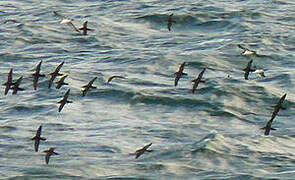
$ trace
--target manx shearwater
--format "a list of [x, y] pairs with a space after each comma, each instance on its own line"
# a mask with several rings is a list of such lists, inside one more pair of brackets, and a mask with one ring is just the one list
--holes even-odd
[[40, 76], [41, 77], [45, 77], [45, 75], [44, 74], [40, 74], [40, 72], [42, 61], [41, 61], [37, 64], [35, 72], [33, 75], [34, 78], [33, 83], [34, 90], [37, 90], [37, 84]]
[[116, 75], [112, 75], [114, 76], [109, 77], [107, 81], [107, 83], [110, 83], [113, 79], [117, 78], [126, 79], [125, 77]]
[[153, 144], [151, 143], [147, 145], [140, 149], [136, 150], [135, 154], [136, 154], [135, 160], [136, 159], [142, 155], [143, 153], [148, 152], [152, 152], [152, 150], [148, 150], [148, 148]]
[[58, 109], [58, 112], [62, 112], [61, 111], [66, 103], [72, 103], [72, 101], [69, 101], [68, 98], [70, 92], [70, 88], [65, 94], [63, 97], [64, 98], [57, 103], [60, 103], [60, 105]]
[[287, 94], [284, 94], [280, 99], [276, 106], [274, 107], [274, 111], [271, 118], [267, 123], [265, 127], [264, 127], [260, 129], [265, 129], [265, 131], [264, 135], [269, 135], [271, 129], [272, 130], [277, 130], [273, 128], [271, 128], [272, 123], [274, 119], [277, 115], [280, 109], [284, 109], [284, 107], [282, 105], [285, 99]]
[[264, 72], [266, 72], [262, 69], [257, 69], [252, 73], [258, 74], [262, 77], [266, 77]]
[[21, 91], [25, 90], [24, 89], [19, 87], [21, 82], [23, 78], [23, 76], [22, 76], [18, 79], [17, 79], [16, 83], [15, 81], [13, 88], [12, 86], [13, 92], [12, 94], [17, 94], [18, 90]]
[[182, 75], [187, 75], [187, 74], [183, 72], [185, 64], [187, 63], [185, 62], [183, 62], [179, 68], [178, 72], [175, 73], [176, 77], [175, 78], [174, 85], [177, 86], [178, 82]]
[[197, 88], [199, 83], [205, 83], [205, 81], [201, 80], [206, 69], [205, 67], [200, 73], [196, 79], [192, 80], [193, 83], [194, 81], [193, 90], [192, 88], [192, 93], [194, 93], [196, 89]]
[[239, 44], [238, 47], [244, 51], [240, 54], [245, 56], [250, 55], [257, 55], [256, 51], [248, 49], [249, 48], [243, 47], [243, 46]]
[[173, 12], [172, 15], [171, 13], [166, 21], [167, 21], [167, 27], [169, 31], [171, 31], [171, 27], [173, 22], [176, 23], [174, 22], [176, 21], [172, 20]]
[[30, 140], [35, 140], [35, 145], [34, 143], [35, 151], [35, 152], [39, 152], [38, 151], [40, 140], [44, 141], [47, 139], [42, 137], [41, 136], [42, 126], [40, 125], [36, 133], [36, 135]]
[[50, 156], [53, 155], [60, 155], [58, 153], [54, 152], [55, 148], [52, 147], [48, 150], [42, 151], [46, 153], [45, 160], [46, 164], [50, 163], [49, 162]]
[[62, 63], [58, 65], [58, 66], [55, 70], [54, 72], [50, 73], [51, 77], [49, 81], [49, 85], [48, 88], [50, 89], [52, 84], [54, 80], [57, 76], [61, 76], [64, 75], [59, 73], [59, 72], [64, 63], [64, 60]]
[[88, 21], [86, 21], [82, 24], [84, 25], [78, 29], [81, 30], [83, 30], [83, 35], [87, 35], [87, 31], [92, 31], [92, 29], [87, 28], [87, 25]]
[[64, 75], [66, 76], [61, 77], [59, 81], [55, 83], [58, 85], [56, 85], [56, 89], [60, 89], [63, 85], [67, 85], [69, 84], [64, 82], [65, 78], [69, 75]]
[[85, 89], [83, 90], [82, 91], [82, 96], [85, 96], [90, 88], [97, 88], [93, 86], [92, 85], [97, 78], [96, 76], [95, 78], [94, 78], [87, 84], [82, 87], [83, 88]]

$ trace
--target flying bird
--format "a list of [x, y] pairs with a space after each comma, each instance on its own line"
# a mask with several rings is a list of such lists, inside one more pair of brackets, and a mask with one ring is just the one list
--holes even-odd
[[56, 89], [60, 89], [63, 85], [67, 85], [69, 84], [64, 82], [65, 78], [69, 75], [66, 75], [62, 77], [61, 78], [57, 83], [56, 81], [57, 86], [56, 84]]
[[187, 75], [187, 74], [183, 72], [185, 64], [187, 63], [185, 62], [183, 62], [179, 68], [178, 72], [175, 73], [176, 77], [175, 78], [174, 85], [177, 86], [178, 82], [182, 75]]
[[201, 80], [206, 69], [205, 67], [200, 73], [197, 78], [192, 81], [193, 83], [194, 81], [193, 90], [192, 88], [192, 93], [194, 93], [196, 89], [197, 88], [199, 83], [205, 83], [205, 81]]
[[37, 90], [37, 84], [40, 76], [41, 77], [45, 77], [45, 75], [44, 74], [40, 74], [40, 72], [42, 61], [41, 61], [37, 64], [35, 72], [33, 75], [34, 78], [33, 83], [34, 90]]
[[172, 15], [171, 13], [166, 21], [167, 21], [167, 27], [169, 31], [171, 31], [171, 27], [173, 22], [176, 23], [174, 22], [176, 21], [172, 20], [173, 12]]
[[46, 152], [45, 161], [47, 165], [49, 162], [50, 156], [53, 155], [59, 155], [59, 153], [54, 152], [55, 148], [52, 147], [48, 150], [46, 150], [42, 152]]
[[62, 112], [61, 111], [66, 103], [72, 103], [72, 101], [68, 101], [68, 97], [70, 92], [70, 88], [65, 94], [62, 100], [61, 100], [57, 103], [61, 103], [60, 104], [58, 111], [58, 112]]
[[284, 94], [280, 99], [276, 106], [274, 107], [274, 111], [270, 120], [268, 121], [266, 126], [260, 129], [265, 129], [265, 131], [264, 135], [269, 135], [271, 129], [272, 130], [277, 130], [273, 128], [271, 128], [271, 126], [273, 121], [277, 115], [280, 109], [284, 109], [284, 107], [282, 105], [285, 99], [287, 94]]
[[242, 70], [246, 71], [245, 72], [244, 76], [245, 80], [248, 80], [249, 73], [254, 71], [255, 70], [251, 69], [251, 67], [253, 60], [250, 60], [248, 63], [246, 68]]
[[148, 150], [148, 148], [153, 144], [151, 143], [147, 145], [140, 149], [136, 150], [135, 154], [136, 154], [135, 160], [136, 159], [146, 152], [152, 152], [152, 150]]
[[75, 30], [75, 31], [80, 33], [79, 29], [72, 23], [72, 22], [75, 20], [66, 18], [64, 19], [59, 23], [62, 24], [66, 24]]
[[250, 55], [257, 55], [256, 51], [252, 50], [247, 49], [249, 48], [243, 47], [243, 46], [239, 44], [238, 47], [244, 51], [240, 54], [245, 56]]
[[35, 140], [35, 146], [34, 144], [35, 150], [35, 152], [39, 152], [38, 151], [40, 140], [45, 141], [46, 139], [47, 138], [42, 138], [41, 136], [42, 126], [40, 125], [36, 133], [36, 135], [30, 140]]
[[8, 19], [4, 21], [3, 24], [10, 23], [8, 22], [13, 23], [19, 23], [19, 21], [12, 19]]
[[262, 69], [257, 69], [252, 73], [258, 74], [262, 77], [266, 77], [264, 73], [264, 70]]
[[12, 94], [17, 94], [18, 89], [19, 91], [23, 91], [24, 89], [19, 87], [20, 84], [23, 78], [23, 76], [21, 76], [14, 84], [13, 88], [12, 86], [13, 92]]
[[87, 35], [87, 31], [92, 31], [92, 29], [87, 28], [87, 25], [88, 21], [86, 21], [82, 24], [84, 25], [78, 29], [81, 30], [83, 30], [83, 35]]
[[3, 84], [5, 87], [6, 85], [4, 94], [7, 95], [7, 94], [11, 87], [14, 83], [12, 81], [13, 77], [12, 79], [13, 69], [11, 68], [8, 74], [8, 78], [6, 83]]
[[61, 76], [64, 75], [59, 73], [59, 72], [64, 63], [64, 60], [62, 63], [58, 65], [58, 66], [55, 70], [54, 72], [50, 73], [51, 77], [49, 81], [49, 85], [48, 88], [50, 89], [52, 84], [54, 80], [57, 76]]
[[122, 76], [115, 75], [110, 77], [109, 77], [107, 81], [107, 83], [110, 83], [113, 79], [117, 78], [126, 79], [126, 78]]
[[96, 76], [95, 78], [94, 78], [87, 84], [82, 87], [83, 88], [85, 89], [82, 91], [82, 96], [85, 96], [90, 88], [97, 88], [93, 86], [92, 85], [97, 78]]

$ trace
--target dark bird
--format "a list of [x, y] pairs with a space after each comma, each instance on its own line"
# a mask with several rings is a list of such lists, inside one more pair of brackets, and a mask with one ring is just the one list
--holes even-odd
[[194, 81], [193, 90], [192, 88], [192, 93], [194, 93], [196, 89], [197, 88], [199, 83], [205, 83], [205, 81], [201, 80], [204, 73], [206, 69], [205, 67], [200, 73], [197, 78], [192, 81], [193, 83]]
[[90, 88], [97, 88], [93, 86], [92, 85], [97, 78], [98, 77], [96, 77], [92, 79], [88, 84], [83, 86], [82, 88], [84, 88], [83, 92], [82, 90], [82, 96], [85, 96]]
[[4, 21], [3, 24], [10, 23], [8, 22], [13, 23], [19, 23], [19, 21], [12, 19], [8, 19]]
[[251, 69], [251, 65], [253, 61], [254, 60], [250, 60], [248, 63], [246, 68], [242, 70], [246, 71], [245, 72], [244, 76], [245, 80], [248, 80], [249, 73], [254, 71], [255, 70]]
[[242, 55], [246, 55], [244, 56], [251, 55], [257, 55], [256, 51], [252, 50], [250, 50], [247, 48], [246, 48], [239, 44], [238, 47], [244, 51], [240, 54]]
[[38, 64], [37, 64], [35, 73], [33, 75], [34, 79], [33, 84], [34, 90], [37, 90], [37, 84], [40, 76], [41, 77], [45, 77], [45, 75], [44, 74], [40, 74], [40, 70], [42, 62], [41, 60]]
[[8, 74], [8, 78], [7, 82], [2, 85], [6, 86], [5, 89], [5, 93], [4, 93], [6, 96], [11, 87], [14, 83], [12, 81], [12, 77], [13, 69], [11, 68]]
[[45, 159], [47, 165], [49, 162], [50, 156], [53, 155], [60, 155], [58, 153], [54, 152], [55, 148], [52, 147], [48, 150], [42, 151], [47, 153], [46, 154]]
[[272, 123], [274, 119], [277, 115], [280, 109], [284, 109], [284, 107], [282, 105], [285, 99], [287, 94], [284, 94], [280, 99], [278, 103], [274, 108], [274, 111], [270, 120], [268, 121], [266, 126], [260, 129], [265, 129], [265, 131], [264, 135], [269, 135], [271, 129], [272, 130], [277, 130], [273, 128], [271, 128]]
[[51, 86], [54, 80], [57, 76], [61, 76], [64, 75], [59, 73], [59, 72], [64, 63], [64, 60], [55, 70], [54, 72], [50, 73], [51, 77], [50, 79], [48, 88], [51, 88]]
[[184, 68], [186, 62], [183, 62], [179, 68], [178, 72], [175, 73], [176, 77], [175, 76], [175, 81], [174, 85], [177, 86], [178, 82], [182, 75], [187, 75], [187, 74], [183, 72]]
[[151, 143], [147, 145], [140, 149], [136, 150], [135, 154], [136, 154], [135, 160], [136, 159], [141, 156], [144, 152], [152, 152], [152, 150], [148, 150], [148, 148], [153, 144]]
[[173, 12], [172, 15], [171, 13], [166, 21], [167, 21], [167, 27], [169, 31], [171, 31], [171, 27], [173, 22], [176, 23], [174, 22], [176, 21], [172, 20]]
[[47, 138], [42, 138], [41, 136], [42, 126], [40, 125], [36, 133], [36, 135], [30, 140], [35, 140], [35, 146], [34, 144], [35, 150], [35, 152], [39, 152], [38, 151], [40, 140], [45, 141], [46, 139]]
[[19, 91], [23, 91], [24, 89], [19, 87], [20, 84], [23, 78], [23, 76], [21, 76], [14, 84], [13, 88], [12, 86], [13, 92], [12, 94], [17, 94], [18, 89]]
[[60, 104], [58, 111], [58, 112], [62, 112], [61, 111], [66, 103], [72, 103], [72, 101], [68, 101], [68, 97], [70, 92], [70, 88], [65, 94], [62, 100], [61, 100], [57, 103], [61, 103]]
[[57, 84], [56, 89], [60, 89], [63, 85], [67, 85], [69, 84], [64, 82], [65, 78], [69, 75], [66, 75], [62, 77], [61, 78], [58, 82], [55, 83]]
[[83, 30], [83, 35], [87, 35], [87, 31], [92, 31], [92, 29], [87, 28], [87, 25], [88, 21], [86, 21], [82, 24], [84, 25], [78, 29], [81, 30]]
[[109, 77], [107, 81], [107, 83], [109, 83], [115, 78], [117, 78], [126, 79], [126, 78], [122, 76], [121, 76], [116, 75]]

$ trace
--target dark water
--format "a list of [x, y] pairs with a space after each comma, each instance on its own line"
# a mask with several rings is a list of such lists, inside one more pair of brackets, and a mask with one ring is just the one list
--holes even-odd
[[[14, 70], [14, 79], [24, 76], [21, 86], [26, 89], [17, 94], [4, 96], [4, 86], [2, 87], [0, 99], [0, 177], [12, 179], [268, 179], [295, 179], [294, 106], [294, 90], [295, 4], [292, 0], [270, 1], [247, 0], [233, 1], [113, 1], [77, 1], [63, 0], [42, 2], [32, 1], [0, 1], [0, 20], [0, 54], [1, 84], [5, 82], [10, 68]], [[70, 85], [64, 86], [59, 90], [47, 88], [50, 74], [62, 61], [66, 61], [60, 72], [69, 76], [65, 79]], [[281, 110], [272, 124], [278, 131], [271, 131], [270, 136], [264, 136], [262, 128], [271, 117], [273, 106], [285, 92], [287, 97], [284, 103], [286, 110]], [[89, 28], [94, 29], [85, 37], [61, 22], [61, 17], [54, 15], [53, 11], [74, 19], [73, 23], [79, 27], [87, 19]], [[44, 61], [40, 71], [48, 76], [40, 79], [38, 91], [33, 91], [31, 74], [40, 60]], [[250, 73], [249, 80], [245, 80], [243, 70], [251, 58], [253, 67], [265, 69], [265, 79], [256, 74]], [[35, 153], [32, 138], [41, 124], [43, 128], [42, 136], [48, 139], [40, 144], [40, 152]], [[203, 78], [207, 83], [199, 85], [195, 95], [191, 93], [192, 82], [203, 68], [207, 68]], [[74, 103], [66, 105], [61, 113], [57, 112], [58, 102], [70, 87], [71, 91], [69, 98]], [[174, 87], [174, 75], [182, 62], [187, 62], [184, 71], [189, 74], [180, 79], [178, 86]], [[153, 152], [147, 153], [135, 160], [134, 155], [135, 150], [151, 142]], [[98, 87], [89, 91], [86, 97], [81, 97], [81, 87], [95, 77], [99, 77], [93, 84]], [[45, 165], [45, 155], [42, 151], [54, 146], [60, 155], [51, 157], [49, 165]], [[260, 56], [242, 56], [238, 43], [257, 51]], [[167, 29], [166, 20], [172, 12], [174, 21], [171, 33]], [[116, 79], [110, 84], [106, 84], [106, 79], [112, 75], [121, 75], [128, 79]], [[18, 21], [4, 24], [5, 19]]]

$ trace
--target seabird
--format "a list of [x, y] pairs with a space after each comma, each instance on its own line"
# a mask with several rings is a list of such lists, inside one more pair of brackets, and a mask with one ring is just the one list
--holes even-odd
[[38, 64], [37, 64], [35, 73], [33, 74], [34, 78], [33, 84], [34, 90], [37, 90], [37, 84], [40, 76], [41, 77], [45, 77], [45, 75], [44, 74], [40, 74], [40, 70], [42, 62], [41, 60]]
[[8, 19], [4, 21], [3, 24], [10, 23], [8, 22], [15, 23], [19, 23], [19, 21], [12, 19]]
[[23, 91], [24, 89], [19, 87], [20, 84], [23, 78], [23, 76], [22, 76], [13, 84], [15, 85], [11, 88], [13, 89], [13, 93], [11, 94], [17, 94], [17, 92], [18, 90]]
[[4, 93], [6, 96], [11, 87], [14, 83], [12, 81], [12, 77], [13, 69], [11, 68], [8, 74], [8, 78], [7, 82], [2, 85], [6, 86], [5, 89], [5, 93]]
[[262, 69], [257, 69], [252, 73], [258, 74], [262, 77], [266, 77], [264, 73], [264, 70]]
[[46, 154], [45, 159], [47, 165], [49, 162], [50, 156], [53, 155], [60, 155], [58, 153], [54, 152], [55, 148], [52, 147], [48, 150], [42, 151], [47, 153]]
[[255, 70], [251, 69], [251, 65], [253, 61], [254, 60], [250, 60], [248, 63], [246, 68], [242, 70], [246, 71], [245, 72], [244, 76], [245, 80], [248, 80], [249, 73], [251, 70], [251, 72]]
[[68, 19], [67, 18], [63, 19], [60, 23], [61, 24], [66, 24], [73, 28], [75, 31], [80, 32], [73, 23], [72, 24], [73, 19]]
[[97, 88], [93, 86], [92, 85], [97, 78], [98, 77], [96, 77], [92, 79], [88, 84], [83, 86], [82, 88], [84, 88], [83, 92], [82, 90], [82, 96], [85, 96], [90, 88]]
[[61, 76], [64, 75], [59, 73], [59, 72], [64, 63], [64, 60], [55, 70], [54, 72], [50, 73], [51, 77], [49, 81], [49, 85], [48, 88], [50, 89], [52, 84], [54, 80], [57, 76]]
[[280, 109], [284, 109], [282, 105], [285, 99], [287, 94], [284, 94], [280, 99], [278, 103], [274, 108], [274, 111], [270, 120], [268, 121], [266, 126], [260, 129], [265, 129], [265, 131], [264, 135], [269, 135], [270, 131], [271, 130], [275, 130], [277, 129], [271, 128], [272, 123], [274, 119], [277, 115]]
[[176, 76], [175, 79], [174, 85], [177, 86], [178, 82], [182, 75], [187, 75], [187, 74], [183, 72], [184, 68], [186, 62], [183, 62], [179, 68], [178, 72], [175, 73]]
[[256, 51], [252, 50], [250, 50], [247, 48], [246, 48], [239, 44], [238, 47], [244, 51], [240, 54], [242, 55], [246, 55], [244, 56], [251, 55], [257, 55]]
[[167, 21], [167, 27], [170, 32], [171, 30], [172, 22], [176, 22], [173, 20], [172, 21], [173, 12], [172, 15], [171, 13], [166, 21]]
[[57, 103], [61, 103], [60, 104], [58, 111], [58, 112], [62, 112], [61, 111], [66, 103], [72, 103], [72, 101], [68, 101], [68, 97], [70, 92], [70, 88], [65, 94], [62, 100], [61, 100]]
[[66, 75], [62, 77], [61, 78], [58, 82], [55, 83], [57, 84], [56, 89], [60, 89], [63, 85], [67, 85], [69, 84], [64, 82], [65, 78], [69, 75]]
[[78, 29], [81, 30], [83, 30], [83, 35], [87, 35], [87, 32], [88, 30], [92, 31], [92, 29], [87, 28], [87, 25], [88, 21], [86, 21], [82, 24], [84, 25]]
[[42, 138], [41, 136], [42, 126], [40, 125], [36, 133], [36, 135], [30, 140], [35, 140], [35, 146], [34, 144], [35, 150], [35, 152], [38, 152], [38, 148], [39, 146], [40, 140], [45, 141], [46, 139], [47, 138]]
[[115, 78], [117, 78], [126, 79], [126, 78], [122, 76], [121, 76], [116, 75], [109, 77], [107, 81], [107, 83], [109, 83]]
[[193, 83], [194, 81], [193, 90], [192, 88], [192, 93], [194, 93], [196, 89], [197, 88], [199, 83], [205, 83], [205, 81], [201, 80], [202, 77], [206, 69], [205, 67], [200, 73], [196, 79], [192, 80]]
[[136, 159], [141, 156], [144, 152], [152, 152], [152, 150], [148, 150], [148, 148], [153, 144], [151, 143], [147, 145], [140, 149], [136, 150], [135, 154], [136, 154], [135, 160]]

